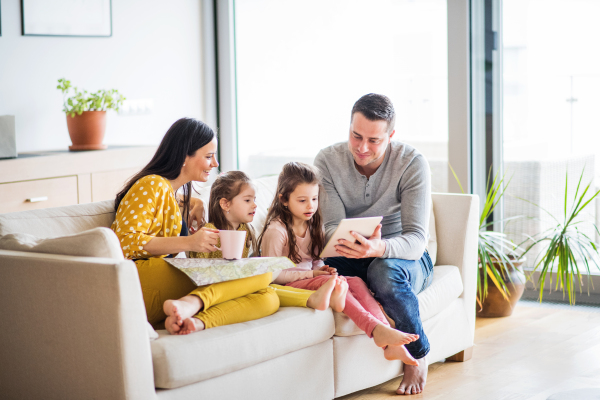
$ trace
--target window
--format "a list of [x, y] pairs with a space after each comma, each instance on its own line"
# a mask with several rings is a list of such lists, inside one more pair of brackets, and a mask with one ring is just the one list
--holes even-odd
[[311, 0], [300, 2], [269, 0], [235, 0], [235, 41], [238, 153], [239, 168], [249, 173], [253, 178], [278, 173], [284, 163], [294, 160], [311, 163], [320, 149], [347, 139], [352, 105], [363, 95], [372, 92], [385, 94], [393, 101], [397, 115], [395, 139], [413, 145], [425, 155], [431, 165], [433, 191], [448, 191], [448, 49], [446, 0], [413, 1]]

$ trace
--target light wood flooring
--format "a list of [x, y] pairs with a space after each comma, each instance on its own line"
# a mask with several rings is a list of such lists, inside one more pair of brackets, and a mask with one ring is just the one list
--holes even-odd
[[512, 316], [505, 318], [477, 319], [473, 357], [465, 362], [440, 362], [430, 365], [428, 380], [424, 393], [407, 397], [394, 395], [401, 378], [397, 378], [375, 387], [340, 398], [344, 400], [375, 400], [395, 398], [430, 399], [493, 400], [497, 399], [524, 400], [544, 400], [555, 393], [584, 388], [600, 388], [600, 308], [560, 305], [542, 305], [538, 303], [521, 301], [517, 306]]

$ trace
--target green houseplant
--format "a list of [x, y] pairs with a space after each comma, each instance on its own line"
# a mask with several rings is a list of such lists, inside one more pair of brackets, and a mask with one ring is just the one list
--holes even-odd
[[[525, 280], [524, 275], [520, 267], [523, 262], [522, 249], [509, 240], [506, 234], [488, 229], [497, 222], [505, 222], [519, 217], [508, 218], [500, 221], [488, 221], [504, 195], [510, 181], [505, 182], [505, 177], [498, 174], [490, 181], [491, 171], [488, 175], [485, 201], [480, 215], [479, 224], [478, 247], [478, 261], [479, 273], [477, 279], [477, 302], [479, 306], [477, 315], [483, 317], [495, 317], [508, 316], [512, 314], [513, 307], [523, 294]], [[452, 172], [459, 185], [460, 189], [464, 193], [462, 186], [455, 172], [450, 165]]]
[[[537, 244], [548, 242], [547, 247], [536, 257], [533, 270], [530, 276], [538, 270], [540, 274], [538, 280], [540, 294], [538, 298], [542, 301], [546, 278], [549, 278], [550, 291], [552, 290], [553, 274], [556, 275], [555, 291], [559, 289], [563, 291], [563, 296], [567, 294], [571, 305], [575, 303], [577, 287], [582, 292], [583, 279], [582, 272], [587, 272], [588, 284], [591, 272], [590, 267], [594, 266], [600, 270], [599, 259], [600, 255], [597, 244], [579, 228], [585, 222], [577, 219], [581, 212], [600, 194], [600, 189], [586, 199], [588, 193], [591, 186], [591, 182], [583, 189], [581, 184], [585, 170], [581, 172], [571, 207], [568, 207], [568, 172], [565, 181], [563, 214], [559, 219], [542, 207], [532, 202], [528, 202], [538, 207], [551, 217], [554, 225], [542, 233], [530, 238], [531, 242], [524, 252], [527, 253]], [[597, 225], [592, 223], [595, 230], [599, 234]]]
[[97, 150], [106, 148], [106, 145], [102, 144], [106, 126], [106, 110], [112, 110], [119, 111], [120, 107], [125, 99], [116, 89], [106, 90], [100, 90], [89, 93], [85, 90], [81, 91], [71, 85], [71, 82], [65, 79], [59, 79], [57, 89], [61, 90], [63, 94], [63, 110], [66, 114], [68, 131], [73, 144], [68, 148], [73, 151], [90, 150]]

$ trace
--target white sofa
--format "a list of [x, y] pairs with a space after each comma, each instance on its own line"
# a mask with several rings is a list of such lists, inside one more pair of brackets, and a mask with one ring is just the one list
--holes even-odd
[[[140, 285], [134, 263], [121, 257], [118, 239], [107, 229], [97, 229], [87, 236], [80, 233], [93, 228], [110, 226], [114, 215], [111, 201], [74, 206], [0, 215], [0, 236], [19, 233], [45, 238], [73, 235], [67, 238], [42, 241], [28, 251], [0, 250], [0, 304], [3, 320], [0, 336], [0, 393], [6, 399], [154, 399], [330, 399], [376, 385], [402, 374], [402, 362], [385, 360], [382, 351], [343, 314], [299, 308], [282, 308], [272, 316], [250, 322], [215, 328], [186, 336], [172, 336], [158, 330], [158, 339], [149, 340], [156, 332], [148, 329]], [[428, 361], [432, 363], [465, 351], [466, 359], [473, 344], [475, 319], [476, 261], [478, 202], [475, 195], [433, 194], [433, 207], [437, 240], [437, 261], [432, 285], [419, 295], [421, 317], [431, 345]], [[255, 223], [262, 223], [275, 186], [275, 177], [256, 180], [259, 208]], [[93, 253], [97, 246], [105, 246], [102, 254]]]

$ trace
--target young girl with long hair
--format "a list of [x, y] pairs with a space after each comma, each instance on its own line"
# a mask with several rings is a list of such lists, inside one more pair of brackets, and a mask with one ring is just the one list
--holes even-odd
[[[269, 209], [264, 229], [259, 239], [259, 246], [263, 256], [288, 256], [298, 267], [282, 271], [274, 282], [282, 285], [313, 290], [319, 288], [325, 281], [326, 277], [320, 276], [316, 272], [330, 270], [318, 256], [324, 248], [325, 242], [319, 205], [319, 195], [321, 188], [317, 172], [312, 166], [298, 162], [290, 162], [284, 166], [279, 176], [276, 194]], [[391, 328], [378, 304], [362, 279], [357, 277], [346, 277], [349, 288], [342, 311], [379, 346], [384, 348], [384, 356], [389, 359], [401, 359], [405, 364], [418, 365], [416, 361], [403, 346], [418, 339], [418, 335], [405, 333]]]
[[[212, 184], [208, 208], [208, 223], [203, 227], [209, 229], [246, 231], [246, 241], [241, 258], [248, 258], [251, 254], [251, 249], [256, 253], [257, 247], [254, 231], [250, 224], [254, 218], [257, 206], [255, 202], [255, 189], [249, 177], [243, 171], [231, 171], [220, 174]], [[340, 301], [344, 296], [347, 289], [343, 279], [336, 276], [335, 271], [319, 271], [320, 274], [328, 276], [316, 291], [278, 285], [270, 285], [279, 297], [281, 307], [287, 306], [306, 307], [325, 311], [330, 305], [333, 309], [341, 311], [343, 305]], [[209, 252], [189, 252], [189, 258], [222, 258], [222, 253], [219, 249]], [[216, 247], [221, 247], [219, 241]]]

